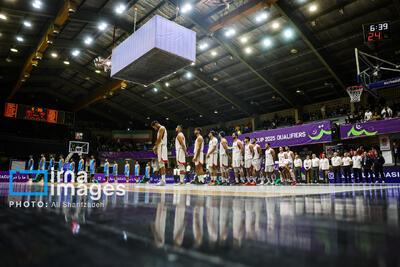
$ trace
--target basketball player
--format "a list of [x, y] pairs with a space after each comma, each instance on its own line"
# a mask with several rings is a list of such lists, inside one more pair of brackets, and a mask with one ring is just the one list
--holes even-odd
[[113, 171], [114, 183], [117, 183], [118, 181], [118, 176], [117, 178], [118, 172], [118, 165], [116, 161], [114, 161], [113, 167]]
[[177, 164], [179, 171], [180, 180], [178, 185], [185, 185], [184, 179], [185, 177], [185, 172], [186, 158], [188, 155], [185, 141], [185, 137], [182, 131], [183, 130], [181, 125], [178, 125], [176, 128], [177, 135], [175, 140], [176, 158]]
[[247, 180], [246, 186], [252, 185], [256, 185], [256, 183], [251, 182], [252, 178], [252, 161], [254, 152], [253, 147], [253, 146], [250, 142], [250, 137], [246, 136], [244, 139], [245, 145], [245, 151], [244, 166], [246, 170]]
[[96, 162], [93, 155], [92, 155], [90, 160], [89, 163], [89, 169], [91, 180], [92, 183], [94, 180], [94, 175], [96, 167]]
[[32, 155], [29, 155], [28, 165], [27, 169], [29, 170], [33, 170], [34, 166], [34, 160]]
[[151, 125], [152, 126], [154, 130], [158, 131], [157, 134], [157, 138], [156, 143], [153, 149], [153, 152], [158, 155], [158, 161], [160, 169], [161, 179], [161, 181], [156, 185], [163, 186], [166, 184], [166, 174], [165, 163], [168, 162], [167, 151], [167, 131], [165, 127], [161, 125], [160, 125], [158, 121], [153, 121]]
[[39, 170], [45, 170], [45, 166], [46, 158], [45, 159], [44, 154], [41, 154], [41, 158], [39, 164]]
[[129, 183], [129, 177], [130, 169], [130, 165], [128, 161], [129, 160], [126, 160], [124, 172], [125, 177], [126, 181], [126, 183]]
[[78, 172], [84, 171], [84, 160], [82, 155], [81, 154], [80, 159], [78, 165]]
[[256, 138], [252, 138], [251, 141], [253, 148], [253, 157], [252, 161], [253, 173], [253, 185], [256, 185], [257, 181], [257, 177], [259, 177], [261, 180], [261, 161], [260, 157], [262, 152], [261, 149], [261, 148], [257, 143], [257, 142]]
[[150, 174], [151, 170], [150, 163], [149, 161], [146, 165], [145, 170], [145, 176], [144, 180], [146, 183], [150, 183]]
[[270, 147], [270, 143], [266, 143], [265, 148], [266, 148], [265, 153], [265, 170], [267, 178], [267, 183], [265, 184], [272, 184], [273, 182], [272, 175], [274, 171], [275, 165], [274, 159], [275, 157], [275, 150]]
[[210, 141], [209, 142], [208, 150], [206, 156], [207, 163], [207, 167], [209, 171], [211, 179], [209, 185], [214, 186], [212, 185], [217, 185], [217, 176], [218, 152], [217, 150], [218, 140], [215, 135], [215, 131], [211, 130], [209, 134]]
[[60, 182], [62, 181], [63, 175], [62, 176], [63, 171], [64, 161], [63, 155], [60, 155], [59, 157], [58, 168], [58, 172], [61, 173], [60, 177], [61, 181], [57, 181]]
[[228, 148], [227, 141], [225, 138], [225, 134], [222, 130], [219, 134], [220, 143], [219, 147], [220, 161], [220, 167], [222, 179], [222, 185], [226, 186], [229, 185], [228, 162], [228, 152], [229, 154]]
[[109, 164], [108, 159], [105, 159], [104, 169], [105, 179], [106, 180], [105, 183], [108, 183], [109, 171]]
[[53, 171], [55, 166], [55, 160], [53, 155], [50, 156], [49, 167], [49, 171]]
[[141, 182], [139, 180], [140, 169], [140, 166], [138, 162], [139, 161], [136, 161], [135, 166], [135, 175], [136, 183], [137, 183]]
[[234, 169], [235, 181], [235, 185], [237, 185], [240, 183], [239, 180], [239, 174], [241, 167], [242, 155], [243, 147], [243, 143], [238, 139], [238, 135], [236, 132], [232, 134], [233, 141], [232, 150], [232, 168]]
[[[201, 128], [197, 127], [196, 129], [195, 127], [194, 133], [197, 137], [195, 142], [194, 151], [194, 156], [192, 161], [195, 163], [195, 170], [198, 177], [198, 184], [204, 184], [204, 182], [205, 176], [203, 171], [204, 157], [203, 151], [204, 149], [204, 140], [201, 134]], [[195, 179], [193, 183], [196, 183]]]

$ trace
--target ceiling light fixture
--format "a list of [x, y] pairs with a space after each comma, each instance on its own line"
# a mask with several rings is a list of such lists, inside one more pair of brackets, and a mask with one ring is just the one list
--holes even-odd
[[310, 12], [315, 12], [317, 10], [317, 6], [314, 4], [310, 6], [309, 9]]
[[232, 28], [230, 28], [225, 31], [225, 36], [227, 37], [231, 37], [235, 35], [236, 33], [236, 31]]
[[56, 52], [52, 52], [51, 55], [51, 57], [56, 58], [58, 57], [58, 54]]
[[286, 39], [291, 39], [293, 36], [294, 35], [293, 30], [289, 29], [285, 29], [287, 30], [284, 30], [283, 34]]
[[98, 25], [98, 29], [101, 31], [103, 31], [107, 29], [108, 25], [106, 22], [100, 22]]
[[32, 2], [32, 6], [37, 9], [41, 9], [42, 5], [42, 1], [38, 0], [33, 0]]
[[86, 45], [90, 45], [93, 41], [93, 38], [89, 36], [85, 38], [84, 42]]
[[76, 57], [80, 54], [80, 50], [76, 49], [75, 49], [70, 53], [75, 57]]
[[7, 16], [5, 14], [1, 13], [0, 14], [0, 19], [3, 20], [7, 20]]
[[256, 16], [256, 22], [260, 23], [261, 22], [267, 19], [268, 17], [268, 13], [264, 11], [265, 12], [263, 12]]
[[199, 45], [199, 49], [202, 50], [206, 50], [204, 49], [208, 48], [208, 43], [203, 43]]
[[240, 42], [244, 44], [247, 43], [248, 39], [247, 37], [242, 37], [240, 40]]
[[23, 23], [24, 26], [28, 28], [31, 28], [32, 26], [31, 22], [25, 20]]
[[11, 49], [10, 47], [10, 51], [14, 53], [18, 53], [18, 49], [13, 47]]
[[272, 40], [269, 38], [265, 38], [263, 41], [263, 45], [266, 47], [271, 47], [272, 45]]
[[192, 6], [190, 3], [185, 3], [181, 8], [181, 12], [183, 13], [187, 13], [192, 10], [193, 7]]
[[64, 60], [63, 63], [66, 65], [70, 65], [70, 62], [68, 60]]
[[191, 79], [193, 76], [194, 75], [190, 72], [186, 72], [185, 75], [185, 76], [187, 79]]
[[101, 71], [97, 69], [94, 71], [99, 74], [101, 73]]
[[245, 50], [246, 55], [247, 54], [251, 54], [252, 52], [252, 48], [250, 47], [246, 47]]
[[215, 57], [216, 55], [217, 57], [217, 52], [216, 51], [212, 51], [211, 54], [211, 55]]
[[118, 4], [115, 9], [115, 11], [117, 14], [121, 14], [126, 10], [126, 6], [125, 5], [121, 3], [122, 4]]
[[156, 87], [154, 87], [153, 90], [153, 92], [157, 93], [158, 92], [158, 88]]
[[169, 82], [165, 82], [164, 86], [165, 85], [167, 87], [171, 86], [170, 85]]
[[16, 39], [17, 41], [22, 42], [24, 41], [24, 38], [20, 36], [17, 36]]
[[272, 28], [274, 29], [278, 29], [280, 26], [281, 25], [277, 22], [275, 22], [272, 24]]

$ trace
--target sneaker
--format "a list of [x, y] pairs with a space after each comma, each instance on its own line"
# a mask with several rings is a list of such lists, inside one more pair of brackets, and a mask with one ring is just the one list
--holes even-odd
[[260, 185], [264, 185], [264, 180], [261, 180]]
[[382, 181], [382, 184], [385, 184], [385, 181]]
[[245, 185], [248, 186], [253, 185], [249, 182], [246, 182]]
[[167, 184], [162, 180], [155, 185], [159, 186], [164, 186]]
[[251, 183], [252, 186], [256, 186], [257, 184], [255, 181]]
[[179, 186], [186, 185], [184, 182], [179, 182], [178, 184]]

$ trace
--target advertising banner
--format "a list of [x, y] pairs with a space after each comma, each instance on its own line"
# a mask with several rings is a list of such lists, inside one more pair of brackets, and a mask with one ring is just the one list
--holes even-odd
[[395, 118], [393, 119], [381, 120], [375, 121], [356, 124], [349, 124], [340, 126], [341, 135], [341, 139], [358, 138], [358, 137], [375, 136], [385, 134], [395, 133], [400, 132], [400, 118]]

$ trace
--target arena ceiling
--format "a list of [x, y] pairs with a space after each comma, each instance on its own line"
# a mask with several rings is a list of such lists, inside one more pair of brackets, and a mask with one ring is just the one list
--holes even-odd
[[[133, 32], [135, 12], [137, 8], [137, 29], [157, 13], [197, 32], [197, 58], [194, 66], [189, 66], [155, 85], [147, 87], [132, 84], [102, 96], [78, 112], [79, 116], [112, 122], [116, 125], [141, 128], [154, 119], [173, 124], [179, 123], [192, 126], [227, 121], [304, 105], [345, 96], [345, 87], [356, 84], [354, 47], [400, 63], [400, 42], [399, 27], [400, 7], [399, 0], [289, 0], [267, 1], [235, 0], [228, 6], [211, 4], [225, 1], [185, 0], [132, 0], [128, 1], [100, 0], [76, 0], [76, 12], [69, 15], [53, 42], [45, 51], [42, 58], [20, 85], [22, 69], [65, 4], [64, 0], [42, 0], [34, 7], [36, 0], [2, 0], [0, 7], [0, 78], [2, 98], [17, 103], [34, 104], [68, 110], [73, 110], [77, 103], [100, 92], [113, 82], [108, 73], [96, 71], [93, 61], [97, 56], [108, 57], [113, 49]], [[362, 23], [391, 21], [392, 39], [372, 45], [363, 43]], [[118, 14], [115, 8], [121, 4], [126, 8]], [[98, 29], [101, 22], [107, 23], [106, 29]], [[79, 55], [73, 56], [73, 50], [80, 50]], [[177, 15], [177, 6], [182, 8]], [[189, 3], [193, 9], [185, 7]], [[88, 45], [88, 37], [93, 39]]]

